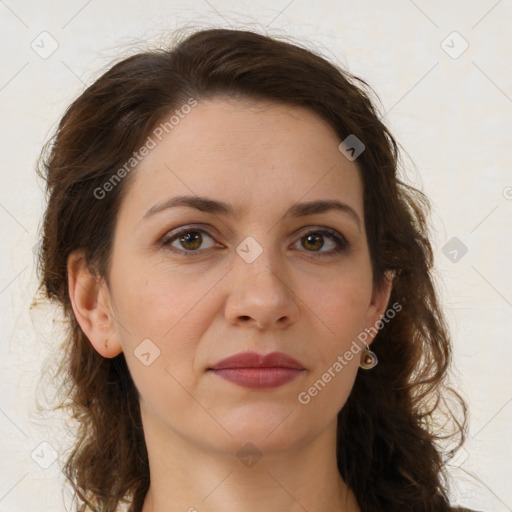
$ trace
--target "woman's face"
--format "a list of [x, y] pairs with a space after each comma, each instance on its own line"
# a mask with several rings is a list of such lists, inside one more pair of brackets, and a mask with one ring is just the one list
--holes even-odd
[[[145, 431], [150, 431], [187, 441], [210, 451], [231, 453], [250, 441], [261, 453], [296, 448], [336, 425], [336, 417], [350, 393], [358, 369], [359, 354], [349, 361], [343, 357], [363, 330], [374, 325], [387, 304], [389, 289], [374, 290], [364, 222], [362, 181], [356, 163], [347, 159], [338, 148], [340, 140], [324, 120], [304, 108], [221, 98], [200, 102], [174, 126], [138, 165], [120, 208], [114, 241], [108, 295], [116, 321], [112, 342], [120, 343], [139, 394]], [[246, 351], [262, 355], [279, 351], [299, 362], [303, 369], [254, 368], [210, 370], [223, 359]], [[313, 393], [307, 391], [330, 369], [331, 379]], [[323, 206], [306, 207], [310, 202], [339, 202], [339, 208]]]

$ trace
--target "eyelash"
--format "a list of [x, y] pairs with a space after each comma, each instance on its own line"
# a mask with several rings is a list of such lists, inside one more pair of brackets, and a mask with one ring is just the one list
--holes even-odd
[[[315, 251], [308, 251], [314, 258], [323, 257], [329, 257], [337, 255], [348, 248], [349, 244], [343, 235], [339, 234], [336, 230], [324, 227], [322, 228], [312, 229], [302, 234], [298, 240], [298, 241], [307, 236], [312, 234], [330, 237], [337, 245], [337, 247], [329, 251], [313, 252]], [[171, 246], [172, 242], [189, 233], [199, 233], [204, 234], [213, 239], [215, 238], [206, 230], [189, 226], [179, 231], [164, 237], [161, 244], [174, 252], [177, 252], [186, 257], [196, 257], [200, 255], [200, 253], [207, 249], [202, 250], [198, 249], [194, 250], [179, 249]]]

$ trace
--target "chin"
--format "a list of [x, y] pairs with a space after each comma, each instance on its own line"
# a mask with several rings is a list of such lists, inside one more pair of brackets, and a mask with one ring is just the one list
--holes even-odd
[[283, 415], [278, 421], [274, 418], [269, 418], [267, 422], [259, 418], [252, 421], [248, 418], [247, 422], [230, 426], [225, 425], [232, 436], [231, 441], [236, 450], [248, 443], [253, 445], [263, 452], [268, 454], [271, 452], [278, 453], [287, 450], [293, 449], [299, 445], [310, 435], [308, 430], [295, 424], [292, 429], [283, 419], [287, 416]]

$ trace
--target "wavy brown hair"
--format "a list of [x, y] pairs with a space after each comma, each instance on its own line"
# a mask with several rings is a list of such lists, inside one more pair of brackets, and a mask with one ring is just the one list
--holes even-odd
[[[390, 302], [398, 302], [403, 310], [379, 331], [372, 346], [381, 363], [371, 371], [358, 373], [350, 397], [338, 415], [337, 461], [340, 474], [353, 491], [363, 512], [390, 511], [440, 512], [449, 509], [446, 463], [466, 437], [466, 406], [462, 398], [445, 384], [451, 357], [451, 343], [432, 279], [433, 257], [427, 226], [429, 203], [423, 193], [400, 180], [401, 157], [398, 144], [382, 122], [374, 102], [372, 89], [362, 80], [324, 59], [319, 53], [295, 43], [245, 30], [207, 29], [188, 34], [168, 48], [148, 50], [119, 61], [92, 84], [68, 108], [51, 140], [44, 147], [39, 160], [39, 174], [46, 180], [48, 201], [43, 223], [39, 265], [40, 289], [45, 297], [61, 305], [69, 328], [60, 368], [65, 396], [59, 405], [70, 410], [78, 425], [77, 439], [64, 468], [82, 510], [114, 512], [121, 502], [131, 503], [131, 511], [140, 512], [149, 484], [149, 468], [137, 393], [123, 354], [109, 360], [97, 354], [74, 317], [68, 292], [67, 257], [75, 249], [83, 248], [90, 269], [108, 281], [110, 260], [116, 216], [136, 168], [101, 199], [95, 193], [141, 147], [153, 128], [191, 98], [204, 99], [219, 97], [262, 99], [309, 108], [329, 123], [342, 140], [352, 133], [366, 145], [357, 160], [364, 186], [364, 214], [375, 287], [381, 285], [388, 269], [396, 273]], [[450, 429], [439, 421], [446, 416], [445, 397], [451, 392], [463, 413], [460, 419], [448, 412]]]

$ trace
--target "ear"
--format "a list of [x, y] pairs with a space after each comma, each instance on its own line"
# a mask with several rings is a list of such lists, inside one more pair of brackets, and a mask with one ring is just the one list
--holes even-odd
[[383, 282], [379, 288], [374, 288], [367, 315], [367, 320], [366, 333], [369, 335], [367, 340], [368, 346], [373, 340], [378, 332], [379, 322], [383, 317], [389, 302], [395, 275], [395, 271], [386, 271]]
[[97, 352], [107, 359], [117, 356], [122, 350], [111, 304], [109, 291], [104, 279], [91, 273], [87, 265], [85, 255], [82, 250], [76, 250], [69, 255], [67, 261], [68, 283], [68, 290], [73, 310], [78, 323]]

